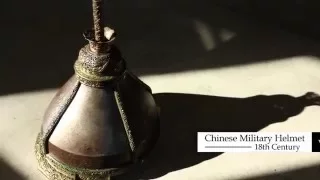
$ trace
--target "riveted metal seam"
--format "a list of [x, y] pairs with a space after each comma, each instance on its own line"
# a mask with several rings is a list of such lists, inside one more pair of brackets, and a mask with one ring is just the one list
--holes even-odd
[[120, 112], [121, 118], [123, 122], [124, 127], [129, 141], [129, 144], [133, 153], [135, 150], [135, 145], [132, 134], [131, 133], [130, 127], [128, 122], [127, 117], [124, 111], [122, 101], [121, 101], [119, 93], [116, 91], [114, 91], [114, 94], [118, 108]]

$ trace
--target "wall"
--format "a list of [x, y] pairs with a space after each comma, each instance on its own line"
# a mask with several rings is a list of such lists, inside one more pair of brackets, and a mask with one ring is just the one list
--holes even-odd
[[248, 15], [258, 20], [265, 21], [272, 23], [285, 28], [293, 32], [304, 33], [313, 37], [320, 39], [320, 27], [319, 23], [320, 11], [319, 1], [313, 0], [216, 0], [217, 4], [223, 7], [227, 7], [237, 12]]

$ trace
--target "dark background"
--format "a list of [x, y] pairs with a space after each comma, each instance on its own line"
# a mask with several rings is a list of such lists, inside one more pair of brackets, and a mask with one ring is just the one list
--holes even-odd
[[[318, 56], [318, 48], [314, 43], [315, 37], [319, 35], [317, 18], [318, 8], [314, 1], [284, 1], [220, 0], [137, 0], [133, 1], [117, 0], [109, 0], [105, 7], [105, 23], [116, 30], [118, 37], [116, 41], [128, 63], [130, 68], [138, 75], [158, 74], [235, 65], [261, 61], [265, 61], [300, 55], [307, 55]], [[28, 1], [2, 1], [0, 13], [1, 34], [0, 57], [1, 62], [0, 69], [0, 94], [6, 94], [60, 87], [73, 73], [73, 64], [77, 57], [79, 49], [87, 43], [82, 37], [82, 31], [92, 27], [91, 0], [66, 0], [44, 1], [40, 0]], [[210, 27], [210, 32], [217, 45], [215, 49], [208, 51], [204, 48], [194, 25], [195, 21], [203, 23]], [[222, 42], [220, 35], [221, 29], [226, 29], [236, 34], [234, 38], [227, 42]], [[281, 28], [274, 31], [275, 26]], [[305, 40], [309, 38], [313, 40]]]
[[319, 29], [320, 31], [319, 19], [320, 15], [319, 8], [319, 1], [315, 0], [256, 0], [216, 0], [215, 2], [222, 7], [226, 7], [232, 10], [246, 15], [259, 21], [264, 21], [269, 23], [286, 29], [289, 31], [295, 32], [301, 34], [305, 34], [311, 38], [315, 38], [319, 40], [320, 36]]

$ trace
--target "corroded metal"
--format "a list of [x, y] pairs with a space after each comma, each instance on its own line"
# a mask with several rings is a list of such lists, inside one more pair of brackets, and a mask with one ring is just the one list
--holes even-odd
[[103, 16], [102, 14], [103, 0], [92, 0], [93, 17], [94, 27], [94, 31], [95, 35], [94, 35], [96, 43], [97, 42], [98, 42], [96, 46], [94, 46], [94, 51], [99, 52], [105, 48], [100, 44], [100, 42], [104, 42], [107, 40], [105, 36], [104, 35], [103, 22], [102, 18]]
[[89, 31], [85, 32], [84, 37], [89, 41], [89, 45], [87, 45], [80, 50], [78, 58], [74, 65], [74, 68], [79, 80], [84, 84], [94, 87], [101, 87], [110, 82], [111, 81], [116, 79], [122, 75], [126, 68], [126, 64], [124, 60], [121, 55], [120, 51], [112, 43], [115, 38], [113, 30], [109, 28], [105, 28], [105, 34], [108, 34], [110, 39], [106, 42], [98, 42], [104, 50], [102, 50], [98, 53], [93, 50], [97, 43], [93, 38], [93, 32]]
[[104, 33], [102, 21], [102, 16], [103, 18], [102, 12], [103, 0], [93, 0], [93, 17], [95, 33], [95, 40], [99, 42], [106, 40]]
[[85, 85], [74, 76], [63, 86], [51, 103], [45, 114], [43, 125], [36, 144], [36, 151], [37, 157], [41, 171], [50, 179], [64, 180], [76, 177], [89, 180], [104, 176], [102, 179], [125, 172], [128, 167], [133, 165], [141, 160], [152, 148], [155, 144], [159, 135], [159, 112], [152, 95], [151, 89], [130, 72], [126, 70], [120, 77], [111, 84], [107, 85], [102, 88], [97, 88]]
[[93, 0], [94, 20], [94, 30], [85, 31], [84, 36], [89, 43], [80, 50], [78, 58], [74, 65], [75, 75], [71, 77], [56, 95], [50, 104], [45, 114], [43, 124], [37, 139], [35, 149], [39, 168], [48, 179], [53, 180], [106, 180], [125, 172], [129, 168], [140, 162], [149, 153], [156, 142], [159, 135], [159, 111], [153, 98], [151, 88], [128, 70], [120, 52], [114, 44], [115, 34], [111, 28], [101, 26], [101, 0]]

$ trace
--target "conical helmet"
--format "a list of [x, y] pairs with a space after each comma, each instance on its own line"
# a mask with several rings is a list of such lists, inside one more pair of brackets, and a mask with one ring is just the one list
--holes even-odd
[[139, 79], [127, 69], [125, 61], [122, 57], [120, 52], [113, 43], [115, 39], [115, 34], [113, 30], [109, 28], [104, 28], [103, 35], [104, 40], [97, 41], [94, 31], [88, 31], [83, 35], [90, 42], [80, 50], [78, 58], [74, 65], [75, 75], [71, 77], [59, 91], [53, 99], [44, 115], [44, 120], [36, 144], [36, 154], [39, 165], [39, 169], [45, 174], [48, 179], [57, 180], [71, 180], [80, 179], [91, 180], [106, 179], [124, 172], [127, 168], [141, 160], [151, 149], [154, 145], [159, 134], [159, 112], [152, 94], [151, 88]]

